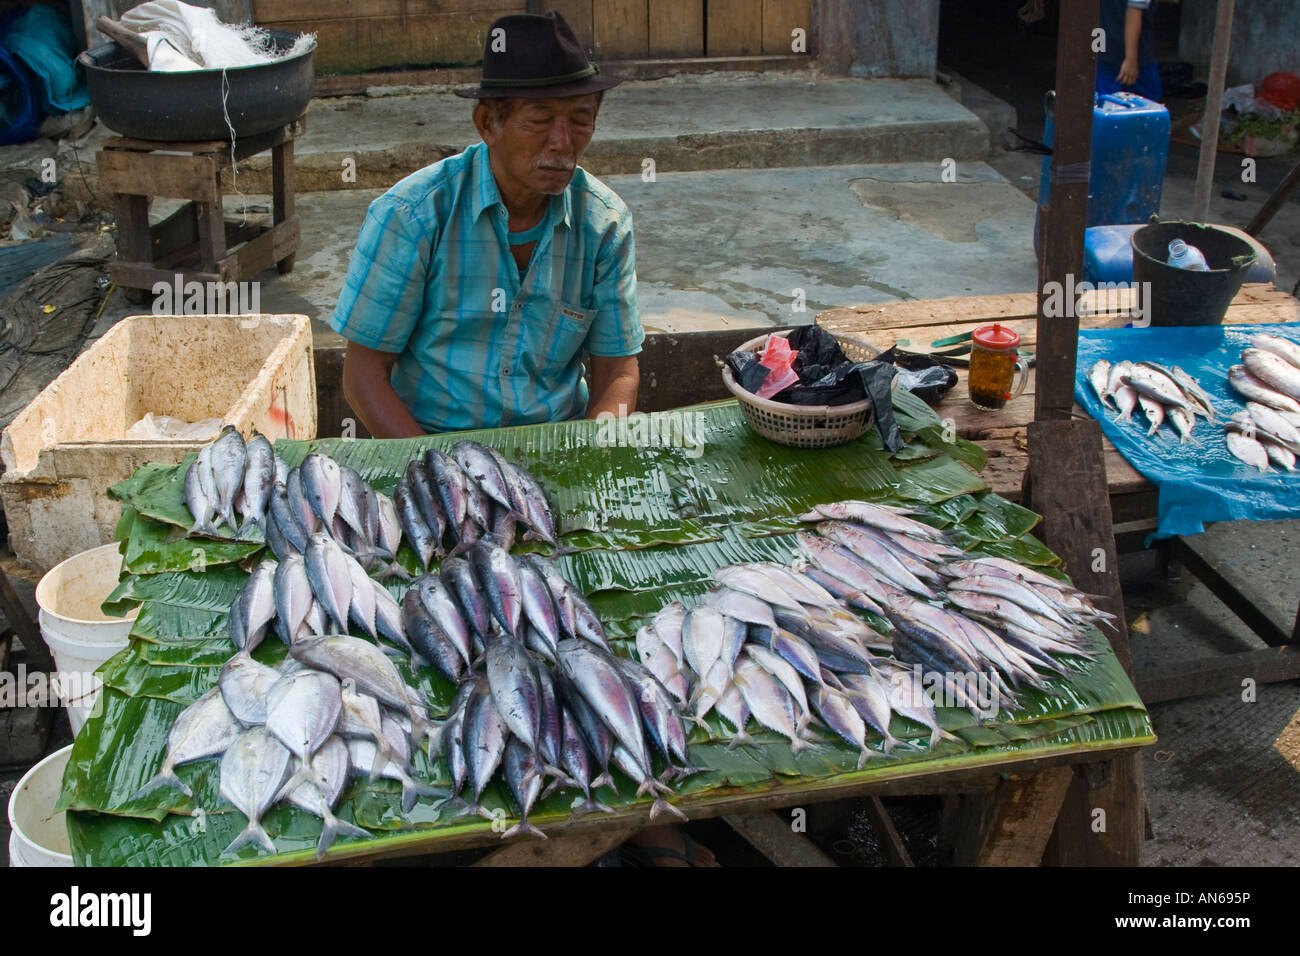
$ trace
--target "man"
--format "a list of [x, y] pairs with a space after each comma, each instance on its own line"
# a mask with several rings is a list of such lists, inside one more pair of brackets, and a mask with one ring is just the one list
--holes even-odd
[[[331, 324], [349, 342], [343, 370], [344, 396], [375, 438], [413, 437], [430, 432], [524, 424], [634, 411], [639, 380], [637, 357], [644, 338], [636, 306], [635, 264], [631, 215], [619, 197], [577, 165], [591, 138], [603, 93], [619, 83], [590, 64], [580, 42], [563, 18], [553, 11], [543, 15], [513, 15], [496, 20], [489, 31], [480, 87], [457, 93], [476, 100], [472, 117], [483, 142], [405, 178], [369, 207]], [[582, 353], [590, 354], [590, 389], [583, 378]]]
[[[457, 94], [476, 100], [472, 118], [483, 142], [407, 177], [370, 205], [330, 326], [349, 340], [343, 371], [344, 397], [375, 438], [415, 437], [429, 432], [534, 423], [634, 411], [639, 383], [638, 354], [644, 337], [638, 316], [631, 214], [616, 194], [577, 166], [592, 136], [603, 93], [619, 83], [590, 64], [579, 40], [559, 14], [500, 17], [489, 29], [481, 85]], [[716, 865], [711, 853], [674, 827], [651, 827], [629, 840], [631, 857], [653, 865]], [[591, 356], [590, 389], [583, 379], [583, 352]]]
[[1096, 93], [1103, 94], [1125, 91], [1132, 92], [1154, 101], [1161, 100], [1162, 90], [1157, 60], [1154, 51], [1154, 21], [1156, 0], [1101, 0], [1100, 16], [1105, 46], [1099, 57], [1096, 78]]

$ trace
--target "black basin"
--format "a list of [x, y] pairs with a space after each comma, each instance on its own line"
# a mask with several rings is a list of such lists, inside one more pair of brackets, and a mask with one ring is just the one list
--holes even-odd
[[[226, 112], [238, 138], [269, 132], [294, 120], [305, 113], [314, 88], [313, 44], [302, 54], [254, 66], [175, 73], [149, 71], [115, 41], [81, 53], [78, 60], [86, 69], [90, 98], [99, 119], [111, 129], [127, 137], [156, 141], [179, 142], [230, 139]], [[273, 30], [270, 34], [275, 48], [282, 51], [292, 46], [297, 35]], [[223, 72], [227, 89], [223, 111]]]

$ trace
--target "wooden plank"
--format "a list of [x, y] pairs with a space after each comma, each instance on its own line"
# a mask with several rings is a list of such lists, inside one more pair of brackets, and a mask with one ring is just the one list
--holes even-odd
[[148, 215], [148, 200], [145, 196], [127, 193], [117, 193], [116, 201], [118, 233], [117, 238], [117, 261], [138, 261], [151, 262], [151, 248]]
[[1009, 774], [991, 795], [962, 796], [952, 862], [958, 865], [1001, 866], [1038, 866], [1041, 862], [1074, 773], [1070, 767], [1058, 767], [1034, 774]]
[[1252, 236], [1257, 236], [1264, 228], [1300, 184], [1300, 163], [1297, 162], [1269, 196], [1244, 230]]
[[225, 281], [239, 281], [251, 279], [262, 271], [269, 268], [288, 256], [296, 253], [300, 242], [300, 220], [295, 214], [285, 221], [273, 226], [220, 261], [218, 271]]
[[151, 243], [151, 253], [149, 260], [164, 266], [162, 259], [177, 250], [193, 245], [197, 248], [198, 234], [198, 227], [195, 203], [188, 202], [163, 220], [150, 227]]
[[221, 271], [217, 266], [218, 262], [226, 256], [224, 213], [220, 199], [215, 203], [196, 203], [196, 213], [199, 242], [199, 263], [205, 271]]
[[838, 867], [837, 863], [823, 852], [804, 835], [793, 831], [789, 819], [769, 811], [740, 815], [730, 814], [723, 817], [724, 821], [769, 860], [778, 866], [819, 867]]
[[[295, 216], [294, 149], [293, 141], [289, 141], [272, 148], [273, 197], [273, 223], [279, 224]], [[277, 269], [282, 275], [292, 271], [295, 260], [294, 252], [277, 260]]]
[[762, 34], [761, 47], [764, 54], [776, 55], [792, 53], [793, 31], [797, 28], [803, 29], [805, 55], [811, 53], [812, 35], [809, 0], [762, 0]]
[[609, 827], [580, 834], [555, 836], [544, 841], [531, 836], [523, 836], [472, 864], [478, 867], [517, 867], [521, 866], [562, 867], [581, 867], [587, 865], [624, 842], [644, 827], [641, 823]]
[[648, 52], [650, 56], [696, 57], [704, 54], [704, 0], [648, 0]]
[[0, 570], [0, 611], [8, 625], [18, 637], [26, 653], [28, 670], [51, 673], [56, 670], [56, 665], [40, 630], [18, 597], [7, 575]]
[[1058, 815], [1057, 827], [1044, 854], [1043, 864], [1060, 866], [1141, 866], [1146, 829], [1146, 807], [1143, 786], [1143, 771], [1140, 753], [1131, 753], [1099, 763], [1076, 767], [1075, 774]]
[[316, 70], [321, 73], [339, 72], [344, 73], [407, 65], [430, 65], [467, 66], [481, 62], [489, 27], [498, 16], [524, 12], [525, 3], [512, 4], [502, 0], [500, 5], [486, 11], [371, 17], [303, 22], [274, 21], [258, 24], [269, 29], [303, 30], [307, 24], [317, 34], [318, 46], [314, 57]]
[[598, 60], [644, 57], [648, 55], [648, 13], [647, 0], [600, 0], [593, 4], [593, 17], [592, 42]]
[[359, 4], [354, 0], [314, 0], [310, 4], [298, 0], [256, 0], [254, 7], [255, 22], [260, 26], [270, 22], [297, 23], [299, 32], [309, 32], [313, 24], [339, 20], [405, 16], [412, 17], [443, 13], [492, 11], [501, 7], [501, 0], [369, 0], [364, 4]]
[[871, 796], [865, 800], [863, 805], [873, 831], [881, 843], [892, 864], [896, 866], [913, 867], [913, 862], [902, 839], [894, 825], [887, 811], [879, 797]]
[[569, 24], [590, 55], [594, 52], [593, 12], [594, 8], [593, 0], [540, 0], [538, 12], [543, 12], [547, 9], [555, 9]]
[[156, 196], [214, 203], [221, 201], [217, 165], [211, 155], [176, 155], [155, 153], [144, 156], [133, 152], [101, 149], [97, 156], [99, 190], [110, 193]]
[[[196, 238], [183, 246], [179, 246], [164, 255], [155, 255], [153, 265], [160, 269], [170, 269], [183, 274], [189, 269], [201, 267], [199, 243]], [[238, 220], [227, 219], [224, 224], [226, 249], [231, 249], [255, 237], [265, 229], [265, 225], [252, 221], [242, 224]]]
[[1169, 544], [1172, 556], [1213, 593], [1244, 623], [1268, 645], [1275, 648], [1292, 641], [1290, 622], [1280, 623], [1269, 616], [1260, 607], [1262, 595], [1251, 579], [1228, 565], [1217, 564], [1197, 547], [1195, 542], [1177, 536]]
[[762, 30], [762, 0], [708, 0], [705, 41], [705, 51], [707, 56], [735, 56], [756, 55], [762, 52], [763, 39]]
[[1243, 688], [1243, 681], [1248, 678], [1259, 684], [1280, 682], [1300, 678], [1300, 646], [1288, 645], [1227, 654], [1190, 661], [1163, 661], [1148, 674], [1140, 671], [1136, 685], [1143, 702], [1148, 705], [1214, 693], [1240, 693]]

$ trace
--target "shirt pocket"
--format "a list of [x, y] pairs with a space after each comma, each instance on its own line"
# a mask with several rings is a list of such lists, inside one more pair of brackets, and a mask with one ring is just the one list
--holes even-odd
[[538, 372], [546, 379], [554, 382], [581, 359], [581, 351], [597, 311], [593, 309], [583, 309], [561, 302], [555, 306], [549, 321], [544, 324], [539, 341], [535, 343], [534, 355], [536, 356]]

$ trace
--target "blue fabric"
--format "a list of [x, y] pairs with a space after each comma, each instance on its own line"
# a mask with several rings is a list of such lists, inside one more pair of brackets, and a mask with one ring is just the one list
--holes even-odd
[[[1275, 469], [1265, 475], [1227, 452], [1222, 421], [1245, 408], [1245, 400], [1228, 386], [1227, 369], [1239, 363], [1251, 335], [1266, 331], [1300, 343], [1300, 323], [1267, 325], [1133, 328], [1079, 331], [1075, 400], [1100, 422], [1103, 432], [1135, 469], [1158, 487], [1158, 538], [1200, 533], [1207, 522], [1247, 519], [1260, 520], [1300, 517], [1300, 473], [1284, 473]], [[1170, 367], [1177, 365], [1198, 381], [1222, 417], [1217, 424], [1198, 418], [1191, 434], [1194, 441], [1183, 445], [1169, 423], [1150, 439], [1146, 435], [1147, 425], [1140, 410], [1135, 410], [1132, 423], [1115, 422], [1116, 412], [1108, 408], [1105, 414], [1087, 378], [1089, 369], [1101, 358], [1111, 362], [1149, 360]]]
[[1114, 94], [1120, 92], [1132, 92], [1155, 102], [1160, 102], [1162, 98], [1162, 88], [1158, 65], [1154, 62], [1140, 64], [1136, 82], [1130, 86], [1122, 86], [1117, 82], [1118, 66], [1109, 65], [1099, 61], [1096, 76], [1095, 92], [1099, 95]]
[[76, 43], [71, 27], [66, 16], [46, 6], [33, 6], [17, 19], [4, 41], [5, 48], [25, 63], [38, 78], [43, 97], [43, 105], [47, 113], [62, 113], [82, 108], [90, 103], [87, 85], [75, 67]]
[[407, 177], [370, 204], [330, 326], [349, 340], [369, 348], [398, 355], [391, 384], [423, 429], [438, 431], [537, 423], [580, 417], [589, 400], [581, 360], [584, 352], [603, 357], [637, 355], [644, 337], [636, 304], [635, 263], [631, 213], [615, 193], [579, 167], [564, 193], [553, 197], [527, 271], [521, 276], [507, 241], [508, 216], [490, 167], [487, 147], [481, 143]]

